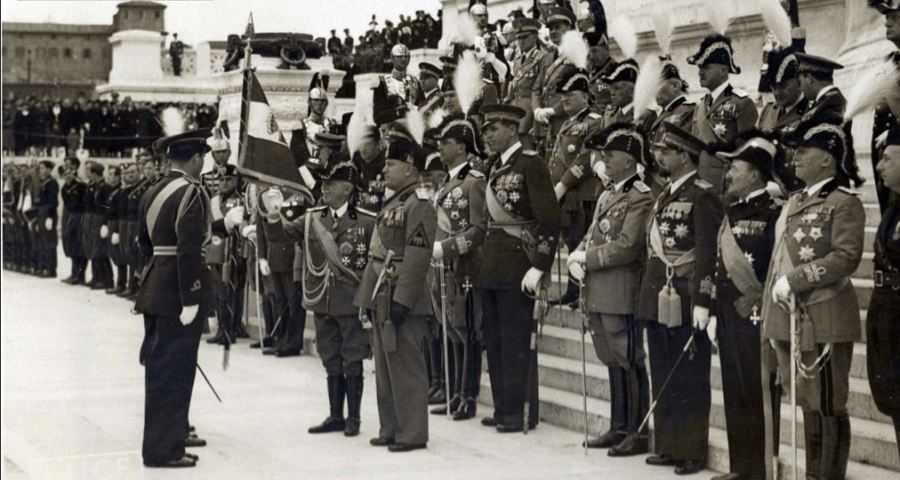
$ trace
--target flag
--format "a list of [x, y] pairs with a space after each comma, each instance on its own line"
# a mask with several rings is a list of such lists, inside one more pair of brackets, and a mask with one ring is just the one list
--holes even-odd
[[284, 138], [257, 78], [251, 70], [245, 68], [242, 92], [241, 133], [242, 143], [239, 155], [238, 168], [245, 177], [260, 183], [289, 187], [313, 198], [304, 184], [289, 147]]

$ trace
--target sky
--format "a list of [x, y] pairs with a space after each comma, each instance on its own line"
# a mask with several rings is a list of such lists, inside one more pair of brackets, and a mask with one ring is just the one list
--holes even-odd
[[[440, 0], [199, 0], [187, 1], [160, 1], [165, 5], [166, 31], [179, 33], [179, 39], [189, 44], [213, 40], [226, 40], [228, 34], [244, 33], [249, 15], [253, 14], [256, 32], [283, 32], [306, 33], [319, 37], [330, 37], [330, 29], [336, 29], [339, 36], [343, 38], [343, 28], [349, 28], [356, 39], [367, 30], [374, 13], [381, 29], [386, 18], [396, 24], [401, 14], [414, 16], [416, 10], [424, 10], [434, 17], [441, 6]], [[2, 0], [3, 22], [39, 22], [93, 24], [110, 24], [121, 0], [57, 1]]]

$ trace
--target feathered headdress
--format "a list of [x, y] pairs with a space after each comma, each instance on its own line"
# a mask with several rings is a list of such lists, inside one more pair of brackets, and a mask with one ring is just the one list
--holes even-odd
[[618, 15], [614, 21], [610, 24], [610, 36], [614, 38], [622, 51], [623, 55], [628, 58], [632, 58], [636, 55], [638, 41], [635, 27], [629, 18], [623, 15]]
[[588, 52], [588, 46], [582, 33], [575, 30], [570, 30], [563, 35], [559, 49], [559, 54], [579, 69], [586, 69]]
[[780, 0], [757, 0], [760, 12], [767, 27], [774, 35], [780, 45], [785, 46], [791, 45], [792, 41], [792, 35], [791, 37], [792, 27], [791, 20], [787, 12], [781, 4]]
[[482, 66], [480, 61], [475, 57], [475, 53], [470, 50], [465, 50], [462, 54], [458, 61], [457, 68], [453, 75], [453, 84], [455, 88], [459, 104], [463, 113], [468, 114], [470, 110], [480, 96], [484, 84], [482, 77]]
[[639, 121], [648, 111], [656, 107], [656, 97], [663, 83], [663, 65], [658, 56], [650, 55], [645, 60], [639, 71], [635, 84], [633, 100], [634, 110], [634, 118], [635, 122]]
[[895, 100], [900, 99], [900, 71], [895, 63], [888, 59], [865, 72], [862, 77], [855, 82], [854, 87], [848, 94], [844, 118], [844, 122], [849, 122], [856, 116], [875, 107], [879, 104], [889, 100]]
[[674, 28], [674, 24], [671, 20], [671, 12], [659, 5], [653, 10], [652, 15], [655, 36], [664, 56], [670, 54], [671, 43]]

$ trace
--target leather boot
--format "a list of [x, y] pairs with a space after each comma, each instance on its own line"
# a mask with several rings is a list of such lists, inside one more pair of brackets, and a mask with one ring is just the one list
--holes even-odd
[[821, 480], [822, 439], [823, 434], [822, 427], [822, 418], [819, 412], [803, 411], [806, 458], [806, 476], [807, 480]]
[[313, 434], [344, 431], [346, 427], [346, 423], [343, 416], [343, 410], [346, 385], [344, 376], [327, 376], [327, 383], [331, 414], [322, 424], [308, 429], [309, 433]]
[[610, 448], [620, 443], [625, 439], [627, 427], [627, 420], [626, 391], [625, 370], [617, 366], [608, 366], [609, 375], [611, 412], [610, 419], [610, 429], [602, 435], [597, 438], [587, 442], [587, 448]]
[[344, 436], [355, 436], [359, 434], [360, 426], [360, 409], [363, 390], [363, 378], [360, 374], [356, 376], [346, 376], [346, 383], [347, 407], [348, 414], [344, 431]]
[[429, 369], [431, 381], [431, 385], [429, 389], [429, 405], [438, 404], [445, 401], [443, 366], [442, 346], [440, 341], [436, 340], [432, 340], [428, 342], [430, 354], [430, 360]]
[[[461, 406], [464, 403], [458, 394], [451, 399], [450, 404], [450, 410], [451, 414], [455, 414], [455, 413]], [[430, 413], [434, 415], [447, 415], [447, 405], [442, 405], [431, 410]]]
[[481, 370], [481, 342], [476, 341], [464, 344], [463, 374], [464, 378], [462, 384], [462, 396], [464, 400], [460, 405], [453, 417], [454, 420], [464, 420], [475, 417], [477, 410], [477, 398], [480, 386]]
[[608, 452], [608, 456], [632, 456], [647, 453], [649, 449], [649, 443], [647, 435], [638, 431], [644, 417], [647, 413], [649, 397], [646, 373], [646, 369], [642, 366], [624, 370], [626, 382], [626, 392], [627, 436], [617, 445], [612, 447]]
[[822, 416], [822, 436], [820, 470], [820, 479], [825, 480], [844, 480], [848, 464], [851, 439], [850, 419], [846, 416]]

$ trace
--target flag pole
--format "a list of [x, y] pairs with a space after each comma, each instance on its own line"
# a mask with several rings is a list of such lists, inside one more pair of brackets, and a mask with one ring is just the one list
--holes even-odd
[[251, 64], [252, 48], [250, 40], [254, 32], [253, 26], [252, 11], [249, 18], [244, 41], [244, 66], [242, 70], [243, 81], [242, 84], [242, 103], [240, 125], [240, 139], [238, 161], [239, 167], [245, 164], [248, 139], [249, 135], [249, 129], [248, 125], [250, 112], [251, 84]]

